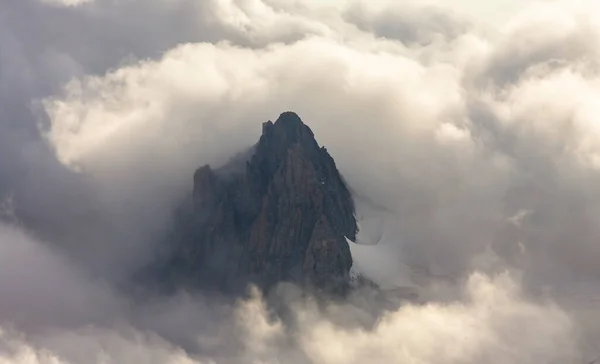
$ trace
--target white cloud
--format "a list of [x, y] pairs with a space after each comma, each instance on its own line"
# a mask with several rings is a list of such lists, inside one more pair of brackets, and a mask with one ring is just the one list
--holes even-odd
[[[102, 39], [96, 51], [60, 32], [36, 42], [14, 45], [27, 36], [7, 37], [22, 58], [44, 43], [60, 62], [61, 80], [76, 76], [62, 91], [42, 100], [50, 121], [41, 128], [61, 164], [73, 169], [94, 194], [93, 212], [72, 229], [77, 242], [88, 227], [100, 243], [106, 272], [122, 264], [121, 257], [147, 251], [148, 227], [159, 226], [176, 198], [188, 190], [194, 168], [205, 163], [220, 163], [258, 138], [261, 123], [285, 110], [297, 111], [332, 154], [360, 202], [361, 238], [380, 245], [352, 247], [358, 269], [385, 286], [418, 285], [432, 302], [394, 308], [370, 329], [353, 329], [324, 314], [302, 307], [294, 309], [305, 321], [290, 336], [284, 323], [270, 319], [263, 302], [256, 298], [237, 308], [235, 325], [217, 315], [194, 296], [191, 303], [166, 303], [158, 315], [132, 313], [122, 308], [122, 298], [100, 284], [89, 282], [77, 269], [11, 226], [0, 229], [0, 288], [15, 293], [0, 303], [0, 319], [13, 318], [17, 326], [53, 326], [48, 336], [10, 338], [19, 349], [2, 357], [6, 361], [87, 363], [85, 353], [103, 353], [114, 362], [194, 362], [177, 344], [205, 333], [202, 327], [237, 327], [246, 339], [243, 351], [233, 335], [211, 352], [218, 359], [239, 362], [240, 349], [258, 362], [308, 362], [333, 363], [413, 361], [419, 363], [500, 363], [567, 362], [578, 354], [580, 314], [570, 302], [561, 309], [529, 297], [546, 284], [571, 287], [573, 282], [598, 281], [600, 252], [598, 241], [600, 137], [598, 127], [600, 13], [594, 3], [540, 2], [518, 14], [496, 32], [439, 7], [441, 2], [378, 9], [366, 3], [332, 11], [317, 6], [272, 0], [188, 2], [112, 2], [97, 0], [89, 14], [85, 8], [54, 8], [36, 19], [59, 19], [75, 26], [82, 18], [103, 24], [88, 39]], [[11, 83], [21, 72], [28, 85], [55, 68], [37, 68], [15, 56], [18, 72], [11, 73]], [[523, 271], [523, 294], [509, 277], [488, 278], [472, 270], [494, 271], [499, 266]], [[438, 298], [456, 295], [456, 285], [436, 292], [438, 281], [455, 283], [469, 276], [466, 298], [441, 302]], [[350, 320], [373, 314], [370, 309], [329, 308]], [[489, 12], [491, 5], [462, 2], [472, 13]], [[65, 342], [78, 341], [86, 352], [68, 352]], [[120, 239], [104, 231], [106, 221], [115, 223]], [[83, 322], [99, 322], [99, 327], [81, 331], [73, 329]], [[129, 53], [142, 58], [122, 64], [114, 62]], [[51, 195], [56, 188], [42, 180], [39, 190]], [[106, 321], [121, 320], [127, 329], [107, 327]], [[39, 176], [36, 168], [14, 168], [32, 174], [31, 180]], [[10, 103], [8, 88], [0, 96], [3, 105]], [[148, 335], [140, 333], [140, 321], [146, 321]], [[141, 245], [130, 251], [129, 242], [139, 240]], [[48, 209], [59, 215], [63, 205]], [[284, 346], [297, 339], [298, 347]]]
[[[544, 210], [543, 205], [559, 206], [564, 199], [593, 202], [595, 194], [587, 180], [597, 178], [599, 140], [595, 121], [598, 84], [596, 44], [600, 31], [581, 9], [559, 4], [538, 4], [516, 17], [501, 34], [489, 37], [475, 27], [450, 18], [448, 25], [460, 29], [450, 37], [407, 48], [400, 30], [390, 28], [385, 39], [353, 28], [352, 22], [324, 17], [316, 28], [292, 7], [282, 10], [276, 5], [254, 1], [212, 3], [216, 21], [232, 27], [253, 44], [269, 44], [258, 48], [242, 47], [224, 43], [194, 43], [177, 46], [158, 60], [135, 63], [101, 75], [73, 80], [61, 95], [44, 100], [52, 122], [46, 134], [61, 161], [94, 176], [95, 182], [117, 196], [166, 195], [169, 189], [186, 189], [192, 169], [204, 163], [218, 163], [256, 140], [261, 122], [285, 110], [296, 110], [314, 130], [320, 142], [328, 147], [353, 189], [397, 213], [388, 236], [395, 240], [381, 243], [403, 246], [398, 255], [413, 262], [424, 259], [432, 275], [454, 276], [468, 268], [470, 259], [495, 243], [503, 250], [525, 239], [540, 247], [552, 246], [550, 256], [562, 262], [560, 234], [575, 233], [576, 221], [588, 214], [588, 204], [579, 204], [570, 216], [541, 213], [527, 227], [527, 236], [513, 237], [506, 220], [520, 209]], [[585, 266], [575, 262], [600, 253], [593, 243], [596, 229], [590, 226], [577, 242], [586, 254], [574, 250], [564, 264], [577, 272]], [[407, 18], [400, 6], [384, 16], [366, 16], [359, 21], [363, 29], [376, 29], [390, 20]], [[408, 7], [408, 14], [417, 15], [407, 26], [411, 30], [432, 17], [446, 19], [438, 9]], [[305, 24], [294, 31], [300, 40], [286, 44], [290, 37], [278, 32], [280, 22]], [[567, 188], [568, 196], [557, 192]]]
[[121, 333], [116, 330], [112, 331], [92, 329], [86, 329], [79, 332], [67, 332], [55, 331], [45, 339], [47, 347], [41, 347], [35, 344], [28, 342], [26, 337], [16, 332], [0, 332], [0, 342], [6, 350], [0, 351], [0, 364], [65, 364], [88, 363], [121, 363], [142, 362], [152, 364], [213, 364], [214, 362], [191, 358], [182, 349], [174, 347], [158, 338], [138, 332], [131, 332]]
[[407, 305], [393, 312], [386, 313], [370, 330], [345, 329], [320, 319], [312, 326], [306, 325], [306, 336], [301, 337], [304, 347], [313, 361], [326, 364], [371, 362], [376, 363], [407, 362], [422, 363], [474, 363], [478, 362], [501, 363], [534, 363], [538, 362], [557, 363], [574, 361], [575, 348], [572, 341], [573, 334], [570, 319], [556, 307], [549, 305], [536, 305], [523, 301], [519, 296], [518, 288], [510, 277], [502, 275], [492, 279], [475, 273], [469, 280], [466, 288], [467, 302], [457, 302], [445, 305], [433, 303], [422, 306]]
[[[135, 362], [185, 364], [244, 362], [272, 364], [285, 363], [295, 364], [316, 362], [325, 364], [370, 363], [413, 362], [426, 364], [441, 363], [473, 363], [485, 361], [491, 363], [555, 363], [576, 362], [580, 359], [576, 351], [574, 327], [569, 317], [555, 305], [543, 302], [533, 303], [524, 299], [517, 283], [509, 275], [503, 274], [492, 278], [474, 273], [466, 284], [463, 298], [444, 303], [434, 301], [424, 305], [408, 304], [386, 313], [368, 326], [349, 326], [356, 318], [356, 312], [349, 306], [330, 304], [322, 310], [311, 300], [293, 300], [290, 309], [297, 322], [293, 329], [285, 327], [280, 320], [272, 318], [262, 297], [256, 293], [236, 306], [230, 323], [242, 333], [243, 349], [237, 351], [231, 346], [227, 354], [223, 353], [213, 359], [196, 357], [154, 335], [131, 329], [115, 328], [108, 330], [90, 327], [71, 332], [57, 329], [35, 336], [35, 342], [13, 330], [0, 332], [0, 362], [24, 364], [126, 363]], [[228, 322], [215, 322], [223, 325]]]

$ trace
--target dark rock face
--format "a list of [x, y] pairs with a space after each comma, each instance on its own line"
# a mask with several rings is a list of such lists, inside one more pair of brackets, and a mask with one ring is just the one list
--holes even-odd
[[269, 121], [263, 124], [263, 134], [240, 169], [240, 159], [236, 160], [237, 167], [230, 165], [214, 170], [209, 166], [204, 166], [195, 171], [192, 201], [176, 220], [178, 225], [168, 244], [172, 248], [166, 273], [173, 282], [180, 282], [197, 287], [210, 287], [228, 290], [242, 289], [247, 283], [252, 282], [266, 289], [279, 281], [289, 281], [322, 289], [340, 289], [346, 285], [352, 261], [346, 237], [354, 241], [357, 229], [352, 198], [327, 149], [319, 147], [310, 128], [293, 112], [282, 113], [275, 123]]

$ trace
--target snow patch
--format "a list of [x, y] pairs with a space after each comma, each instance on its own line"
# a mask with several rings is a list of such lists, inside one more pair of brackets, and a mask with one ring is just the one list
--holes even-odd
[[355, 241], [345, 237], [348, 243], [353, 261], [353, 265], [350, 271], [351, 279], [358, 279], [362, 276], [372, 281], [383, 289], [393, 289], [403, 287], [415, 287], [410, 277], [410, 269], [405, 263], [401, 253], [402, 235], [399, 217], [392, 212], [378, 209], [357, 200], [357, 215], [361, 217], [357, 221], [358, 232]]

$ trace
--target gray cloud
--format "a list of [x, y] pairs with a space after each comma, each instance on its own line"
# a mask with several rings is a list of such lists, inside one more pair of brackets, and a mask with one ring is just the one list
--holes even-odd
[[0, 226], [0, 252], [2, 257], [0, 287], [3, 297], [0, 303], [0, 325], [9, 325], [14, 321], [28, 329], [40, 325], [62, 325], [69, 326], [91, 324], [114, 312], [117, 304], [109, 293], [108, 288], [102, 288], [102, 283], [90, 284], [67, 258], [34, 241], [31, 237], [14, 226], [4, 224]]

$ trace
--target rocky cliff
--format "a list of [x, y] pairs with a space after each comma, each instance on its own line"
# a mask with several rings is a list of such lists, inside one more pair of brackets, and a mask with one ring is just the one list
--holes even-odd
[[169, 276], [170, 281], [198, 287], [225, 289], [241, 289], [250, 281], [266, 289], [279, 281], [289, 281], [322, 289], [342, 289], [346, 286], [352, 261], [346, 237], [354, 241], [357, 229], [352, 198], [332, 158], [324, 147], [319, 147], [310, 128], [293, 112], [285, 112], [273, 123], [269, 121], [263, 124], [260, 140], [253, 148], [224, 167], [214, 169], [207, 165], [200, 168], [194, 174], [193, 196], [185, 209], [180, 212], [176, 221], [177, 226], [168, 243], [170, 250], [165, 276]]

